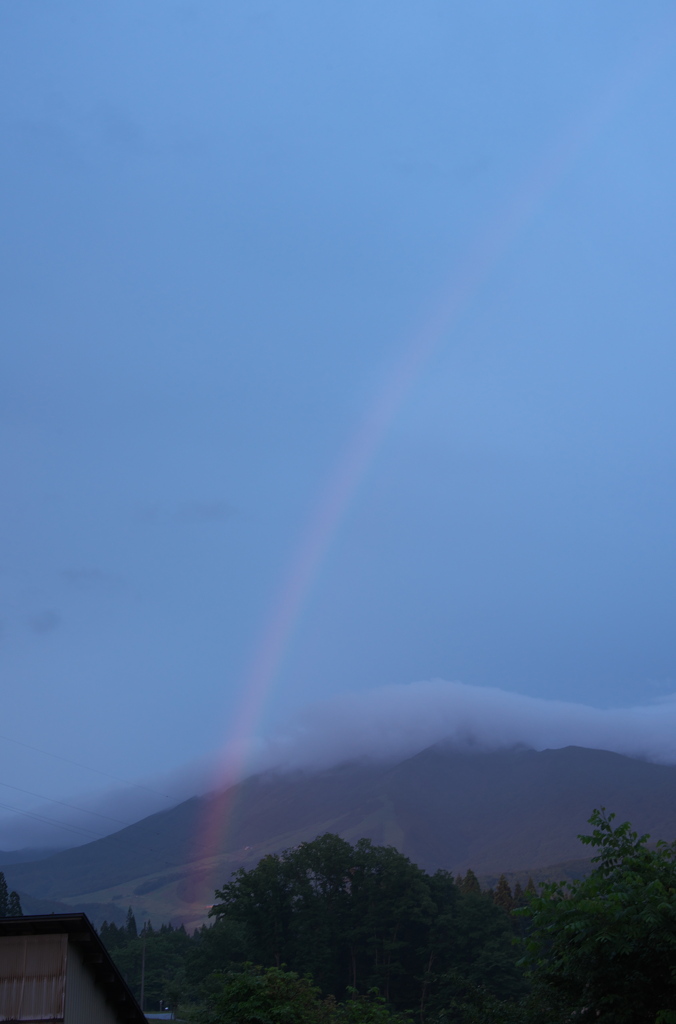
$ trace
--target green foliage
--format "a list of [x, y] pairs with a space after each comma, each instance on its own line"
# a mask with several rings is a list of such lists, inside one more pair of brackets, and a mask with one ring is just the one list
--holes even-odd
[[101, 938], [109, 952], [113, 953], [117, 950], [127, 945], [130, 939], [126, 927], [119, 927], [114, 923], [109, 923], [105, 920], [101, 926], [99, 933]]
[[252, 961], [279, 968], [283, 962], [301, 975], [310, 974], [324, 993], [342, 1001], [349, 990], [363, 994], [377, 987], [388, 1005], [399, 1011], [414, 1008], [420, 1015], [489, 972], [491, 991], [506, 997], [521, 993], [524, 984], [511, 941], [513, 930], [508, 916], [481, 892], [475, 876], [469, 871], [467, 891], [460, 892], [449, 873], [440, 872], [431, 877], [392, 847], [376, 847], [369, 840], [360, 840], [354, 847], [338, 836], [328, 834], [282, 854], [264, 858], [255, 869], [236, 871], [232, 881], [217, 891], [213, 914], [222, 922], [238, 923], [244, 929]]
[[145, 1008], [181, 1005], [181, 1015], [200, 1024], [229, 1022], [236, 1005], [236, 1020], [256, 1019], [257, 1024], [284, 1024], [285, 1020], [316, 1024], [406, 1024], [409, 1014], [421, 1021], [433, 1021], [452, 1008], [454, 1024], [478, 1006], [510, 1006], [525, 993], [523, 972], [517, 965], [514, 919], [481, 889], [472, 871], [465, 876], [469, 886], [462, 892], [449, 873], [440, 871], [430, 876], [393, 848], [376, 846], [364, 839], [353, 845], [330, 833], [282, 854], [265, 857], [251, 871], [240, 870], [216, 894], [215, 923], [188, 936], [184, 929], [163, 925], [158, 931], [148, 921], [139, 937], [132, 908], [123, 927], [103, 922], [100, 935], [135, 995], [140, 995], [142, 954], [145, 945]]
[[467, 1004], [474, 1005], [479, 997], [489, 996], [496, 999], [518, 999], [527, 989], [523, 974], [517, 967], [519, 952], [514, 943], [514, 931], [509, 916], [494, 905], [491, 898], [486, 894], [472, 892], [459, 895], [450, 917], [440, 922], [443, 931], [436, 946], [440, 954], [433, 964], [434, 980], [426, 1005], [427, 1010], [433, 1015], [449, 1008]]
[[211, 977], [212, 991], [205, 1006], [189, 1014], [188, 1019], [196, 1024], [328, 1024], [330, 1017], [330, 1007], [321, 997], [320, 989], [312, 984], [311, 979], [277, 967], [263, 968], [246, 962], [239, 970]]
[[540, 896], [531, 897], [527, 913], [531, 918], [531, 930], [527, 942], [530, 967], [537, 985], [566, 1005], [582, 1019], [606, 1021], [610, 1024], [654, 1024], [676, 1019], [676, 844], [657, 843], [655, 848], [648, 848], [648, 835], [639, 836], [627, 822], [613, 828], [614, 815], [596, 809], [589, 820], [594, 827], [591, 835], [580, 836], [581, 841], [600, 850], [592, 861], [597, 865], [589, 877], [570, 885], [556, 884], [547, 885]]
[[138, 934], [137, 926], [131, 905], [128, 909], [126, 920], [126, 929], [130, 938], [136, 938]]
[[[482, 892], [473, 871], [456, 881], [443, 870], [430, 876], [393, 849], [362, 840], [354, 846], [331, 834], [276, 856], [265, 857], [252, 871], [241, 870], [216, 894], [215, 923], [188, 936], [183, 928], [146, 926], [138, 938], [131, 907], [124, 927], [104, 923], [100, 934], [132, 988], [139, 993], [142, 943], [146, 942], [146, 1005], [192, 1003], [180, 1015], [196, 1024], [408, 1024], [411, 1017], [424, 1024], [566, 1024], [596, 1020], [610, 1024], [676, 1024], [676, 844], [648, 847], [648, 840], [601, 810], [591, 815], [592, 834], [579, 838], [598, 851], [590, 877], [570, 884], [551, 884], [539, 896], [531, 878], [523, 892], [516, 886], [513, 894], [503, 875], [492, 893]], [[0, 872], [0, 898], [8, 906], [11, 898]], [[528, 966], [533, 985], [527, 984], [522, 966]]]
[[137, 998], [140, 996], [143, 949], [145, 940], [145, 978], [144, 987], [146, 1008], [157, 1008], [160, 1002], [175, 1006], [185, 989], [186, 964], [195, 945], [183, 927], [174, 928], [170, 925], [164, 925], [157, 931], [146, 925], [144, 934], [134, 936], [126, 927], [118, 928], [113, 924], [109, 925], [105, 921], [100, 930], [100, 934], [114, 961]]
[[15, 891], [8, 892], [8, 889], [4, 873], [0, 870], [0, 917], [13, 917], [22, 916], [22, 911], [19, 894]]
[[493, 901], [495, 905], [500, 907], [507, 912], [511, 912], [515, 904], [515, 900], [508, 882], [504, 874], [502, 874], [499, 879], [497, 886], [493, 895]]
[[222, 973], [228, 971], [234, 964], [241, 963], [249, 959], [250, 944], [247, 937], [246, 927], [242, 923], [230, 920], [221, 920], [209, 927], [203, 926], [194, 933], [184, 963], [184, 970], [179, 980], [181, 998], [195, 1000], [202, 996], [204, 980], [214, 973]]
[[332, 997], [324, 998], [309, 976], [302, 977], [283, 968], [273, 967], [264, 968], [245, 962], [237, 970], [211, 976], [210, 982], [211, 992], [203, 1005], [198, 1007], [181, 1007], [181, 1015], [192, 1024], [410, 1024], [409, 1018], [392, 1013], [376, 990], [361, 996], [351, 991], [345, 1003], [337, 1003]]
[[19, 894], [15, 891], [11, 891], [9, 894], [7, 906], [7, 916], [14, 917], [23, 916]]
[[480, 893], [481, 889], [480, 884], [474, 872], [469, 868], [464, 878], [458, 878], [458, 885], [462, 893]]
[[453, 1001], [430, 1024], [572, 1024], [569, 1011], [550, 999], [543, 998], [541, 994], [530, 994], [518, 1000], [506, 1000], [498, 999], [484, 988], [478, 987], [463, 1002]]
[[386, 1001], [379, 993], [377, 989], [372, 989], [368, 993], [360, 995], [356, 990], [349, 988], [347, 994], [348, 998], [342, 1003], [333, 1003], [332, 1024], [411, 1024], [411, 1019], [406, 1013], [395, 1013], [387, 1006]]

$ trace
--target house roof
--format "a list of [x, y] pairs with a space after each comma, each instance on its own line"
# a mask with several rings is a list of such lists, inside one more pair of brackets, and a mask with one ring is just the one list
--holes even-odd
[[69, 945], [76, 945], [82, 956], [85, 966], [118, 1014], [120, 1019], [132, 1024], [146, 1024], [146, 1019], [132, 993], [86, 915], [81, 913], [56, 914], [0, 918], [0, 936], [67, 934]]

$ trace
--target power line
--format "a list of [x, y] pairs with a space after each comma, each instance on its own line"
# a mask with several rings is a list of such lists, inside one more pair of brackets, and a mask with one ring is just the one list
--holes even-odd
[[32, 796], [45, 801], [54, 803], [77, 811], [81, 813], [93, 815], [126, 827], [130, 825], [130, 823], [95, 811], [82, 808], [72, 804], [39, 794], [0, 781], [1, 786], [5, 787], [24, 794]]
[[42, 815], [27, 811], [18, 809], [9, 805], [0, 802], [0, 807], [11, 812], [32, 818], [32, 819], [87, 837], [102, 838], [106, 838], [105, 834], [97, 833], [89, 829], [82, 827], [67, 825]]
[[163, 797], [164, 799], [171, 800], [171, 796], [139, 783], [135, 783], [112, 774], [75, 761], [71, 759], [53, 753], [8, 736], [0, 735], [0, 739], [17, 744], [25, 748], [59, 760], [77, 767], [93, 772], [97, 774], [114, 780], [130, 787], [139, 788]]
[[[128, 846], [146, 848], [152, 850], [153, 848], [145, 843], [123, 838], [118, 833], [98, 833], [83, 826], [69, 825], [39, 814], [19, 809], [7, 804], [0, 802], [0, 808], [28, 817], [35, 820], [70, 832], [88, 839], [106, 839]], [[164, 866], [173, 866], [173, 862], [164, 857]], [[154, 836], [159, 836], [160, 832], [154, 832]]]
[[[98, 833], [84, 826], [67, 824], [37, 813], [20, 809], [0, 802], [0, 808], [11, 812], [63, 830], [90, 840], [107, 839], [128, 846], [153, 848], [146, 843], [123, 838], [115, 833]], [[142, 784], [133, 782], [62, 756], [8, 736], [0, 735], [0, 740], [4, 740], [64, 762], [114, 780], [130, 787], [142, 789], [168, 800], [174, 799], [169, 795]], [[0, 783], [6, 787], [84, 813], [92, 814], [126, 827], [132, 827], [131, 824], [94, 811], [86, 811], [71, 804], [24, 790], [6, 783]], [[165, 858], [160, 858], [166, 866], [173, 866], [173, 862]], [[159, 837], [159, 832], [152, 833]]]

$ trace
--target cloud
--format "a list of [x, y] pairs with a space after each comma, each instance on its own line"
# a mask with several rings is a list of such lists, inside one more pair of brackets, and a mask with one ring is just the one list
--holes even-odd
[[260, 766], [286, 768], [325, 767], [355, 759], [388, 760], [412, 755], [437, 742], [447, 739], [461, 749], [489, 750], [524, 744], [535, 749], [556, 748], [572, 745], [603, 749], [663, 763], [676, 763], [676, 695], [663, 697], [657, 702], [631, 708], [601, 709], [581, 704], [526, 696], [491, 687], [475, 687], [457, 682], [436, 680], [388, 686], [359, 693], [344, 694], [306, 708], [286, 729], [259, 743], [256, 760]]
[[123, 784], [101, 791], [81, 792], [73, 796], [64, 795], [63, 799], [49, 798], [26, 789], [0, 782], [0, 852], [30, 848], [74, 847], [121, 830], [127, 825], [175, 805], [208, 788], [205, 782], [207, 775], [206, 760], [202, 760], [158, 777], [145, 778], [134, 784]]
[[[306, 707], [283, 728], [248, 742], [247, 773], [270, 770], [321, 770], [352, 760], [395, 761], [409, 757], [438, 742], [448, 740], [459, 749], [480, 751], [511, 747], [520, 744], [539, 750], [574, 745], [602, 749], [666, 764], [676, 764], [676, 694], [661, 697], [648, 704], [630, 708], [602, 709], [576, 703], [530, 697], [491, 687], [475, 687], [457, 682], [433, 680], [342, 694]], [[53, 802], [33, 805], [29, 810], [39, 818], [2, 814], [3, 846], [52, 845], [61, 841], [73, 846], [122, 827], [120, 822], [130, 822], [196, 795], [237, 780], [231, 765], [243, 762], [220, 750], [160, 776], [139, 780], [138, 784], [73, 798], [80, 811]], [[65, 829], [44, 821], [59, 821]]]

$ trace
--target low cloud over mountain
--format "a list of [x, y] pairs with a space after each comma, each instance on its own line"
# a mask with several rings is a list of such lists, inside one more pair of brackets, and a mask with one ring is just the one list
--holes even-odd
[[530, 697], [494, 688], [475, 687], [459, 683], [434, 680], [404, 685], [387, 686], [360, 693], [343, 694], [305, 709], [284, 731], [260, 744], [260, 764], [287, 768], [322, 767], [358, 758], [385, 759], [411, 755], [446, 737], [461, 749], [491, 750], [522, 744], [538, 750], [574, 745], [607, 750], [662, 763], [676, 763], [676, 694], [645, 705], [631, 708], [600, 709], [581, 704]]
[[252, 772], [271, 770], [325, 769], [352, 760], [392, 761], [408, 757], [446, 738], [459, 750], [489, 751], [521, 745], [540, 750], [571, 745], [606, 750], [664, 764], [676, 764], [676, 694], [633, 708], [601, 709], [575, 703], [534, 698], [501, 690], [435, 680], [403, 685], [386, 686], [359, 693], [344, 693], [306, 708], [275, 733], [244, 741], [245, 756], [232, 758], [220, 751], [160, 778], [140, 780], [136, 786], [73, 800], [82, 811], [55, 802], [28, 808], [28, 815], [7, 815], [3, 823], [3, 848], [62, 843], [69, 845], [85, 842], [194, 795], [216, 789]]

